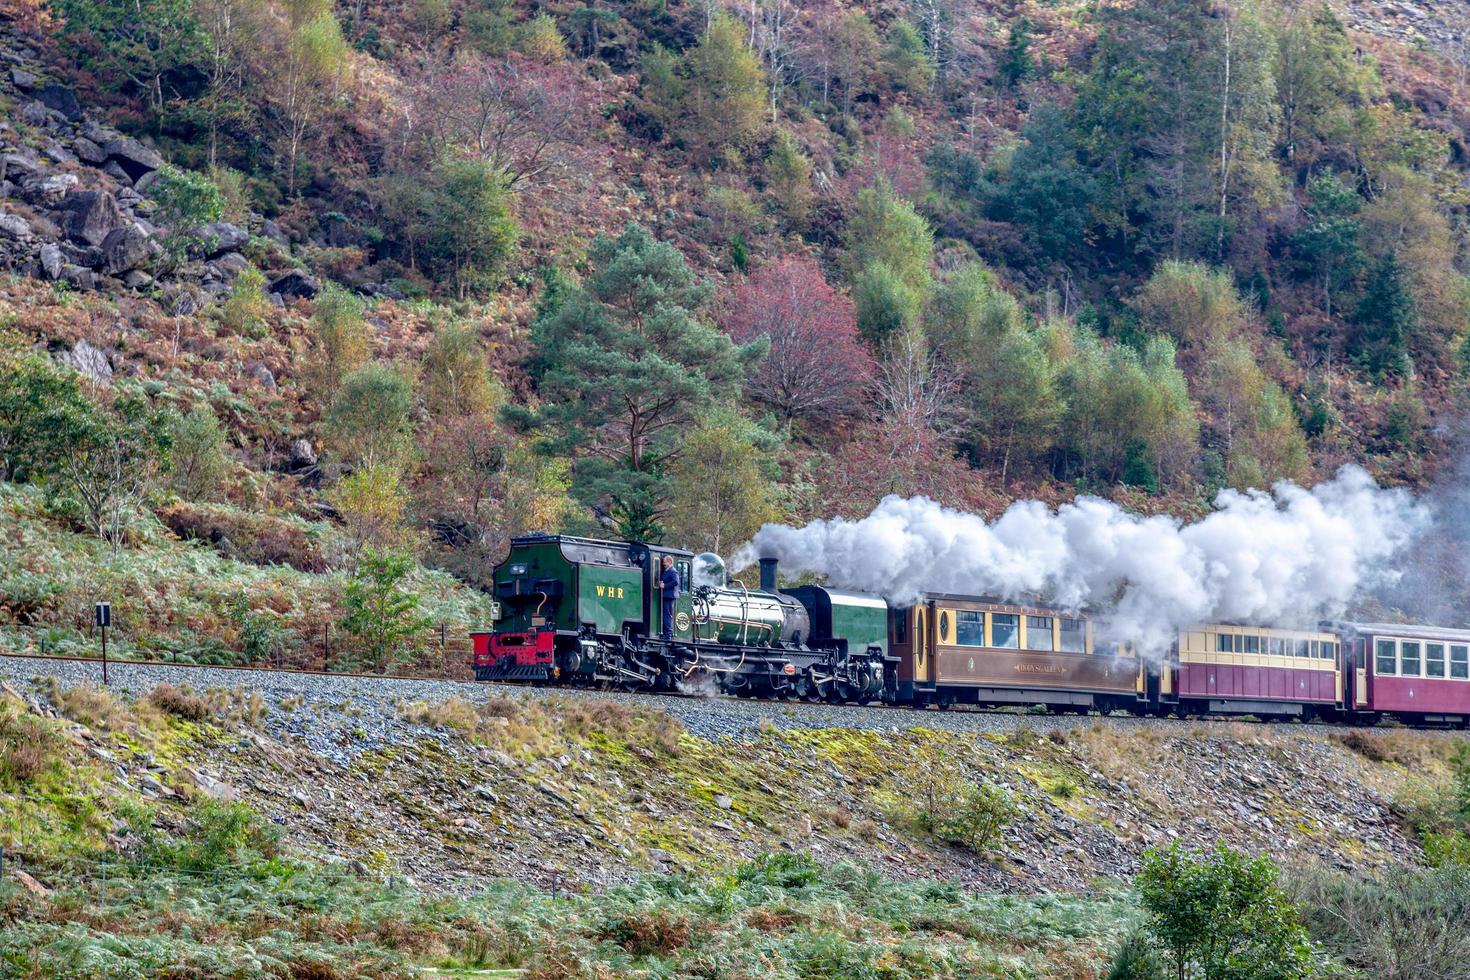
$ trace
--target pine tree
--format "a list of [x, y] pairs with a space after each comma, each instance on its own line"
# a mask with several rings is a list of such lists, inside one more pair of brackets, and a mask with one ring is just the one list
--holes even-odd
[[712, 292], [710, 284], [697, 278], [674, 246], [656, 240], [643, 228], [633, 224], [617, 239], [596, 238], [589, 251], [593, 270], [582, 288], [533, 326], [533, 339], [540, 350], [537, 373], [543, 407], [538, 413], [516, 408], [507, 413], [517, 425], [542, 427], [555, 439], [552, 447], [576, 456], [575, 490], [584, 501], [607, 514], [623, 536], [638, 540], [659, 540], [668, 503], [667, 466], [679, 454], [684, 431], [712, 407], [738, 394], [746, 367], [761, 358], [769, 346], [761, 337], [740, 347], [698, 316]]
[[1378, 376], [1407, 373], [1409, 367], [1408, 341], [1418, 324], [1418, 314], [1408, 275], [1395, 252], [1388, 252], [1374, 266], [1355, 316], [1358, 329], [1354, 337], [1351, 352], [1364, 369]]
[[1023, 82], [1032, 80], [1037, 75], [1037, 68], [1034, 57], [1031, 52], [1031, 21], [1024, 16], [1012, 23], [1006, 44], [996, 69], [998, 78], [1006, 88], [1014, 88]]

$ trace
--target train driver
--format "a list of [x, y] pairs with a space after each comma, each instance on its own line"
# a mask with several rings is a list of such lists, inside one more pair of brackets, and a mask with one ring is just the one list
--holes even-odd
[[674, 633], [675, 602], [680, 593], [680, 580], [674, 565], [674, 557], [666, 555], [662, 560], [663, 569], [659, 582], [661, 593], [662, 628], [661, 635], [664, 640], [673, 640]]

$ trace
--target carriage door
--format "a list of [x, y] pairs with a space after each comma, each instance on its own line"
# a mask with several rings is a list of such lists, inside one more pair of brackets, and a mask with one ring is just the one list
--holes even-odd
[[934, 653], [929, 621], [929, 609], [924, 605], [918, 604], [913, 607], [912, 638], [912, 645], [914, 652], [914, 683], [931, 683], [934, 676], [933, 657]]
[[[1353, 691], [1352, 704], [1358, 708], [1366, 708], [1368, 704], [1368, 691], [1367, 670], [1369, 651], [1369, 640], [1360, 637], [1351, 641], [1350, 645], [1342, 645], [1343, 657], [1351, 660], [1353, 669]], [[1349, 657], [1348, 650], [1353, 651]]]

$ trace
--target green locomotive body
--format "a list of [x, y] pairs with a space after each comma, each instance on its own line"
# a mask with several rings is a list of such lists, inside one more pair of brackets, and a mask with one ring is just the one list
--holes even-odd
[[[492, 631], [473, 634], [475, 675], [482, 680], [521, 680], [579, 684], [608, 683], [635, 688], [686, 688], [713, 681], [720, 689], [734, 693], [846, 700], [876, 700], [893, 681], [887, 654], [886, 616], [881, 599], [807, 586], [785, 592], [777, 589], [774, 563], [762, 562], [760, 585], [727, 582], [719, 558], [675, 549], [556, 535], [535, 535], [514, 539], [508, 557], [493, 571], [494, 592], [500, 611]], [[681, 584], [667, 640], [657, 580], [665, 556], [672, 558]]]

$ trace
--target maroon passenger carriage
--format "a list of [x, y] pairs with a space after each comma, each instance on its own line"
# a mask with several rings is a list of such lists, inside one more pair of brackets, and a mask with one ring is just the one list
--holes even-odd
[[1410, 723], [1467, 725], [1470, 721], [1470, 631], [1404, 624], [1336, 623], [1330, 627], [1342, 636], [1352, 666], [1343, 672], [1346, 685], [1344, 708], [1349, 718], [1370, 723], [1388, 715]]

